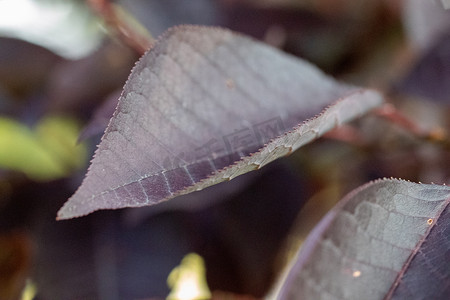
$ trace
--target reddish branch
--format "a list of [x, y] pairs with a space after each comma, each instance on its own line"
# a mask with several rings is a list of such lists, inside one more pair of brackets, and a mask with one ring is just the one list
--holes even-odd
[[86, 0], [92, 10], [104, 20], [109, 29], [114, 30], [122, 41], [137, 52], [140, 55], [144, 54], [150, 47], [154, 40], [149, 33], [145, 34], [136, 27], [136, 25], [130, 24], [130, 20], [127, 20], [122, 13], [121, 15], [119, 8], [108, 0]]
[[404, 115], [399, 111], [391, 104], [388, 103], [375, 110], [376, 115], [385, 119], [410, 132], [417, 137], [442, 144], [447, 147], [449, 146], [450, 142], [448, 138], [447, 134], [443, 128], [437, 127], [430, 130], [425, 130], [419, 127], [415, 122]]
[[323, 135], [326, 139], [327, 138], [359, 146], [364, 146], [364, 140], [358, 129], [346, 124], [343, 124], [339, 126], [328, 132]]
[[387, 103], [374, 111], [376, 115], [385, 119], [410, 132], [415, 135], [422, 137], [427, 133], [420, 128], [417, 124], [402, 114], [390, 103]]
[[[390, 103], [387, 103], [379, 108], [374, 110], [374, 114], [402, 128], [416, 137], [428, 141], [444, 146], [446, 149], [450, 149], [450, 140], [445, 130], [441, 127], [437, 127], [430, 130], [426, 130], [420, 127], [413, 121], [399, 111]], [[365, 142], [358, 129], [352, 127], [348, 125], [342, 125], [325, 134], [324, 137], [350, 143], [359, 146], [364, 146]]]

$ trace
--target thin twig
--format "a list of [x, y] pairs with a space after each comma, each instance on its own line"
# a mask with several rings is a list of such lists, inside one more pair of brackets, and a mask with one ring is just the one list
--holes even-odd
[[379, 108], [374, 110], [375, 115], [385, 119], [398, 126], [404, 129], [412, 134], [417, 137], [434, 143], [440, 144], [447, 148], [450, 148], [450, 142], [449, 137], [446, 131], [441, 127], [435, 127], [430, 130], [426, 130], [418, 126], [417, 123], [410, 119], [399, 111], [390, 103], [387, 103]]
[[350, 125], [346, 124], [343, 124], [339, 126], [324, 134], [323, 137], [326, 138], [335, 140], [351, 144], [357, 146], [361, 147], [365, 145], [364, 139], [359, 130], [356, 128]]
[[144, 54], [151, 46], [154, 42], [154, 39], [149, 32], [143, 29], [144, 27], [134, 20], [130, 22], [131, 18], [124, 13], [123, 9], [107, 0], [86, 0], [91, 9], [104, 20], [108, 27], [114, 31], [124, 43], [134, 50], [140, 55]]

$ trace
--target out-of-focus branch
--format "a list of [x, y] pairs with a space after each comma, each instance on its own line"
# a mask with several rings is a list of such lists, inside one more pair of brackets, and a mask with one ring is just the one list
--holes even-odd
[[350, 125], [344, 124], [343, 124], [324, 134], [323, 137], [326, 138], [343, 142], [351, 144], [357, 146], [361, 147], [365, 146], [364, 138], [363, 137], [358, 129]]
[[107, 0], [86, 0], [91, 9], [104, 20], [109, 29], [116, 33], [123, 42], [133, 49], [140, 55], [144, 54], [150, 47], [154, 40], [151, 34], [134, 18], [119, 6]]
[[433, 128], [430, 130], [425, 130], [419, 127], [415, 122], [404, 115], [399, 111], [390, 103], [387, 103], [382, 106], [374, 111], [377, 116], [381, 117], [406, 130], [414, 135], [419, 138], [445, 146], [446, 148], [450, 148], [450, 141], [448, 135], [443, 128], [439, 127]]
[[385, 119], [410, 132], [414, 135], [422, 137], [428, 133], [421, 128], [414, 122], [405, 116], [396, 109], [395, 106], [389, 103], [387, 103], [374, 110], [374, 112], [377, 116]]

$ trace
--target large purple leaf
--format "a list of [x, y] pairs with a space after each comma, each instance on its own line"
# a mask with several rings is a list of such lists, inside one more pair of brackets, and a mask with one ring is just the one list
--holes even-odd
[[298, 254], [281, 291], [279, 299], [450, 299], [450, 187], [444, 186], [419, 184], [397, 180], [381, 180], [367, 184], [352, 192], [327, 214], [310, 235]]
[[288, 154], [338, 125], [359, 116], [383, 101], [378, 93], [337, 83], [309, 64], [256, 41], [223, 29], [192, 26], [183, 26], [168, 31], [137, 64], [125, 86], [117, 108], [99, 146], [83, 184], [58, 213], [59, 220], [85, 215], [96, 210], [150, 205], [204, 188], [261, 167], [277, 158]]

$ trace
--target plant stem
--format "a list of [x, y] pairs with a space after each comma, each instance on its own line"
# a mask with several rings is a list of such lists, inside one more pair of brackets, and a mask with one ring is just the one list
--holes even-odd
[[447, 132], [441, 127], [436, 127], [429, 130], [425, 130], [419, 127], [414, 121], [410, 119], [399, 111], [390, 103], [387, 103], [382, 106], [374, 111], [375, 115], [385, 119], [398, 126], [406, 130], [411, 133], [415, 136], [421, 139], [440, 144], [447, 148], [450, 148], [450, 141]]
[[154, 39], [148, 31], [120, 7], [112, 3], [108, 0], [86, 0], [88, 4], [94, 12], [104, 20], [109, 29], [113, 30], [125, 44], [136, 51], [139, 55], [143, 55], [151, 46], [154, 42]]

